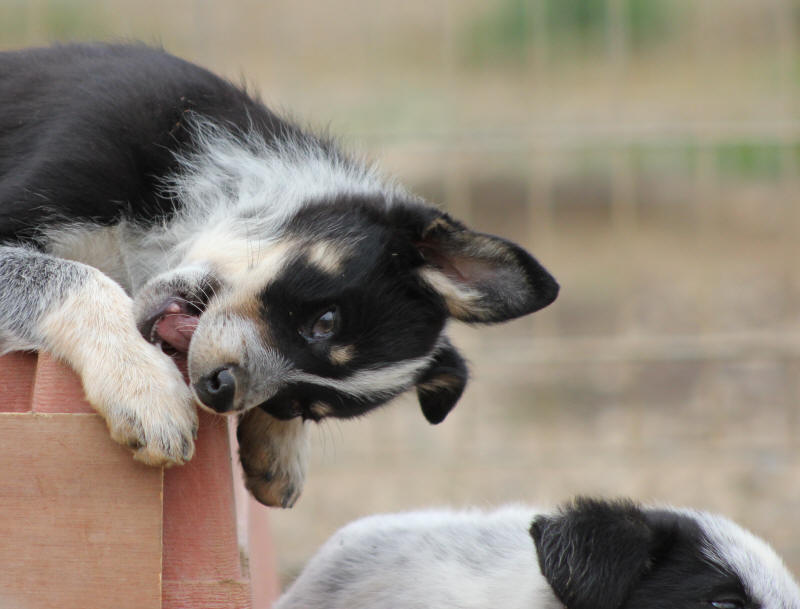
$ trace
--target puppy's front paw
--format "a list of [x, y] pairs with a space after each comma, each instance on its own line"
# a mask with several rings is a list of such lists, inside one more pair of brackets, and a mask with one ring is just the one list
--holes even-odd
[[131, 448], [134, 452], [134, 458], [149, 465], [167, 465], [182, 464], [192, 458], [198, 424], [197, 413], [189, 390], [180, 373], [171, 360], [154, 346], [142, 342], [134, 352], [129, 352], [119, 361], [102, 363], [85, 371], [83, 381], [88, 399], [105, 418], [113, 439]]
[[254, 408], [242, 415], [239, 421], [237, 432], [240, 458], [245, 475], [245, 486], [260, 503], [269, 506], [288, 508], [292, 507], [302, 492], [305, 476], [308, 453], [307, 433], [304, 422], [300, 419], [280, 420], [273, 417], [259, 408]]

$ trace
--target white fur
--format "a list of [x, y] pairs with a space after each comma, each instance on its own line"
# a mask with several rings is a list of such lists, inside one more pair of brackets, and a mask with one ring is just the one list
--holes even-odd
[[406, 389], [413, 383], [417, 375], [429, 365], [434, 355], [422, 357], [398, 362], [370, 369], [360, 370], [343, 379], [337, 379], [318, 376], [298, 370], [294, 370], [288, 373], [288, 380], [294, 382], [305, 382], [342, 391], [352, 395], [364, 398], [379, 398], [383, 396], [393, 396], [399, 391]]
[[[133, 292], [153, 276], [182, 266], [208, 262], [207, 255], [221, 256], [222, 270], [239, 270], [255, 267], [281, 236], [286, 223], [306, 205], [333, 196], [372, 196], [390, 206], [396, 197], [413, 198], [397, 184], [381, 175], [375, 165], [347, 159], [334, 148], [327, 151], [316, 138], [306, 136], [268, 141], [255, 131], [237, 134], [196, 115], [191, 120], [197, 146], [195, 151], [179, 157], [179, 170], [164, 180], [163, 192], [180, 203], [173, 218], [159, 226], [142, 228], [123, 221], [112, 227], [99, 228], [89, 224], [76, 224], [43, 233], [52, 254], [98, 267]], [[317, 257], [314, 262], [325, 262]]]
[[527, 532], [532, 518], [532, 509], [521, 506], [509, 506], [495, 512], [434, 510], [403, 514], [371, 516], [347, 525], [326, 542], [305, 568], [300, 577], [276, 605], [275, 609], [476, 609], [557, 609], [561, 607], [539, 571], [533, 541]]
[[252, 244], [253, 255], [257, 257], [259, 249], [280, 236], [285, 224], [304, 206], [329, 196], [378, 195], [390, 202], [399, 188], [381, 177], [374, 165], [352, 162], [335, 151], [327, 150], [314, 138], [302, 136], [268, 142], [254, 131], [236, 134], [195, 116], [193, 126], [198, 144], [198, 151], [180, 158], [180, 171], [166, 181], [164, 188], [168, 194], [181, 201], [181, 208], [164, 233], [151, 238], [157, 242], [162, 236], [172, 243], [178, 242], [178, 251], [188, 251], [206, 227], [214, 227], [223, 232], [246, 240]]
[[760, 600], [763, 609], [798, 609], [800, 605], [800, 589], [786, 568], [782, 560], [768, 544], [748, 531], [743, 529], [735, 523], [723, 517], [690, 510], [677, 510], [696, 518], [710, 543], [703, 549], [712, 561], [726, 565], [743, 579], [746, 587], [754, 597]]

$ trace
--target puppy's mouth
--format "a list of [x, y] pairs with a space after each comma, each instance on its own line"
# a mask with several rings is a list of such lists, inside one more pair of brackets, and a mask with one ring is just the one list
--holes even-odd
[[188, 364], [187, 357], [191, 340], [199, 321], [200, 311], [184, 300], [176, 299], [169, 299], [147, 323], [144, 334], [152, 344], [157, 346], [174, 361], [188, 383]]

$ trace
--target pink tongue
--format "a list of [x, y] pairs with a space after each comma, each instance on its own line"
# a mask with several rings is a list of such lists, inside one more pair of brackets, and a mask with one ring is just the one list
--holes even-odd
[[176, 303], [174, 303], [167, 308], [164, 316], [157, 323], [156, 332], [159, 338], [165, 343], [169, 345], [177, 351], [184, 353], [188, 352], [191, 338], [198, 324], [198, 317], [186, 314], [181, 311], [181, 307]]

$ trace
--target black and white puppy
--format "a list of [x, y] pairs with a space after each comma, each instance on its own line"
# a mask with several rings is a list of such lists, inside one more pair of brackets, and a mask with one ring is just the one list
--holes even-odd
[[425, 417], [434, 424], [442, 421], [461, 395], [467, 376], [465, 363], [444, 335], [447, 318], [490, 324], [530, 313], [555, 300], [558, 284], [532, 256], [508, 241], [473, 231], [378, 174], [374, 167], [346, 156], [328, 138], [315, 136], [276, 116], [246, 91], [190, 63], [143, 45], [64, 45], [0, 54], [0, 352], [47, 349], [79, 373], [88, 399], [106, 420], [114, 439], [133, 448], [136, 458], [151, 464], [181, 463], [191, 458], [197, 423], [194, 401], [215, 412], [239, 414], [240, 453], [249, 489], [265, 504], [291, 506], [304, 478], [304, 420], [358, 416], [415, 386]]
[[781, 560], [767, 544], [724, 517], [699, 511], [669, 507], [642, 507], [631, 502], [579, 499], [557, 511], [540, 512], [531, 507], [509, 506], [493, 512], [440, 510], [368, 517], [342, 528], [323, 546], [277, 604], [276, 609], [687, 609], [800, 609], [800, 590]]

